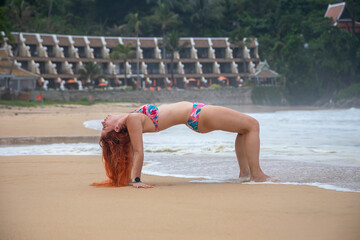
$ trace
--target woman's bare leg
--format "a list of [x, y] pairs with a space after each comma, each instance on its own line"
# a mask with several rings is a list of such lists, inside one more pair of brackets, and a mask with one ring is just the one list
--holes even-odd
[[237, 137], [235, 144], [236, 152], [241, 172], [241, 165], [246, 169], [246, 163], [244, 163], [244, 152], [246, 157], [250, 171], [250, 181], [265, 181], [270, 177], [264, 174], [260, 167], [259, 160], [260, 143], [259, 132], [259, 124], [257, 120], [249, 116], [227, 108], [216, 106], [204, 106], [200, 114], [199, 123], [199, 131], [204, 133], [216, 130], [219, 130], [237, 133], [243, 135], [243, 137]]
[[237, 136], [235, 142], [235, 150], [236, 154], [240, 169], [240, 172], [239, 177], [250, 177], [250, 170], [248, 162], [245, 151], [245, 146], [244, 148], [245, 142], [245, 134], [237, 134]]
[[255, 181], [261, 182], [262, 181], [266, 181], [269, 176], [265, 175], [262, 171], [260, 167], [259, 159], [260, 147], [259, 126], [259, 123], [254, 119], [250, 117], [249, 118], [248, 122], [249, 121], [251, 122], [250, 127], [245, 134], [245, 139], [244, 146], [246, 153], [251, 174], [251, 176], [250, 180]]

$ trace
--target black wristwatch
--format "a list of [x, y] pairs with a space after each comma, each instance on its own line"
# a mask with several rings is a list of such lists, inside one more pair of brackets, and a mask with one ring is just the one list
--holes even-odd
[[140, 177], [136, 177], [133, 182], [136, 183], [142, 182], [141, 181]]

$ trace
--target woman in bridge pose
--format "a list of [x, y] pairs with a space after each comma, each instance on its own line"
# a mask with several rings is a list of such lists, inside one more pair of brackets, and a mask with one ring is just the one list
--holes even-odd
[[109, 114], [102, 122], [103, 128], [101, 134], [100, 143], [103, 153], [103, 160], [106, 172], [109, 179], [106, 183], [93, 184], [97, 185], [124, 186], [131, 185], [138, 188], [148, 188], [152, 186], [141, 181], [141, 174], [144, 158], [143, 141], [142, 134], [161, 131], [178, 124], [185, 124], [194, 131], [201, 133], [207, 133], [215, 130], [219, 130], [237, 133], [235, 144], [235, 150], [240, 169], [239, 177], [247, 177], [252, 181], [261, 182], [265, 181], [270, 177], [263, 173], [260, 167], [259, 160], [260, 143], [259, 134], [259, 125], [258, 121], [247, 115], [225, 107], [186, 102], [176, 102], [178, 103], [165, 104], [158, 107], [148, 104], [143, 106], [131, 113], [119, 115], [113, 115]]

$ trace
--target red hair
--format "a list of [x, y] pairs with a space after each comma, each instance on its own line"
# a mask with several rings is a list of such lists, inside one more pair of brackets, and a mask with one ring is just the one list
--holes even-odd
[[128, 186], [131, 179], [131, 173], [133, 153], [131, 147], [130, 137], [126, 127], [123, 127], [119, 132], [111, 131], [106, 134], [106, 136], [100, 138], [99, 143], [102, 149], [102, 157], [107, 177], [110, 179], [101, 183], [93, 183], [92, 186], [110, 186], [117, 187]]

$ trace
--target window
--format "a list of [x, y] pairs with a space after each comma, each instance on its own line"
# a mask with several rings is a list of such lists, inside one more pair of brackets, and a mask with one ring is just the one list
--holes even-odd
[[26, 61], [19, 61], [17, 62], [21, 63], [21, 68], [29, 71], [28, 66], [28, 62]]
[[69, 62], [69, 64], [72, 64], [72, 69], [74, 74], [77, 74], [77, 70], [76, 69], [77, 63], [75, 62]]
[[243, 49], [241, 48], [234, 48], [233, 51], [233, 58], [243, 58]]
[[40, 74], [44, 74], [48, 73], [45, 69], [45, 63], [43, 62], [38, 62], [39, 66]]
[[85, 49], [84, 47], [76, 47], [78, 48], [78, 52], [79, 58], [86, 58]]
[[220, 72], [223, 73], [231, 73], [231, 63], [220, 63]]
[[63, 48], [64, 57], [67, 58], [70, 56], [69, 52], [69, 48], [70, 47], [66, 46], [61, 47]]
[[238, 72], [241, 73], [246, 73], [250, 72], [248, 70], [248, 66], [249, 66], [247, 62], [236, 62], [236, 63], [238, 66]]
[[94, 49], [93, 54], [94, 52], [94, 58], [102, 58], [102, 52], [100, 47], [96, 47], [92, 48]]
[[19, 54], [16, 56], [20, 56], [19, 49], [17, 49], [18, 46], [18, 44], [15, 44], [13, 48], [12, 47], [13, 56], [17, 57], [15, 56], [16, 54], [16, 50], [17, 50], [17, 54]]
[[184, 70], [185, 74], [194, 73], [196, 73], [195, 67], [195, 63], [183, 63], [184, 67]]
[[250, 48], [250, 57], [252, 58], [256, 58], [255, 53], [255, 49], [254, 48]]
[[215, 52], [215, 54], [216, 58], [226, 58], [226, 49], [224, 48], [214, 48]]
[[124, 68], [124, 63], [116, 63], [116, 74], [124, 74], [125, 73]]
[[48, 57], [55, 57], [55, 53], [53, 51], [53, 46], [51, 45], [46, 45], [45, 48], [46, 46], [47, 50]]
[[[178, 63], [173, 63], [173, 73], [176, 74], [178, 73]], [[167, 63], [167, 73], [170, 74], [171, 74], [171, 63]]]
[[147, 70], [148, 74], [158, 74], [160, 73], [159, 68], [159, 63], [149, 63], [145, 64], [147, 65]]
[[179, 52], [180, 58], [184, 58], [183, 59], [187, 58], [191, 58], [191, 52], [190, 48], [187, 48], [183, 49]]
[[146, 59], [154, 59], [155, 57], [155, 49], [153, 48], [142, 48], [143, 52], [143, 58]]
[[213, 69], [214, 64], [212, 63], [201, 63], [202, 67], [202, 70], [204, 74], [208, 73], [212, 73], [214, 72]]
[[49, 81], [48, 86], [49, 89], [54, 89], [55, 87], [55, 79], [51, 78], [49, 79], [45, 79]]
[[171, 59], [171, 51], [166, 51], [166, 57], [167, 59]]
[[197, 48], [197, 52], [198, 58], [209, 58], [209, 48]]
[[101, 66], [102, 74], [110, 74], [110, 73], [108, 69], [108, 63], [101, 63]]
[[56, 65], [55, 69], [56, 68], [58, 74], [62, 74], [63, 72], [62, 67], [62, 63], [60, 62], [54, 62], [52, 63]]
[[30, 48], [30, 50], [29, 50], [31, 54], [31, 56], [38, 56], [38, 54], [36, 45], [33, 45], [31, 44], [27, 46], [31, 47]]
[[140, 61], [139, 64], [139, 73], [137, 73], [137, 63], [135, 62], [131, 63], [130, 62], [132, 74], [142, 74], [141, 65]]

